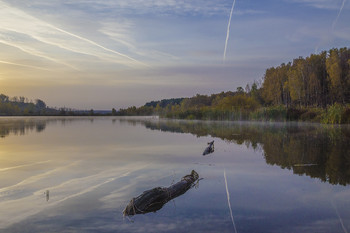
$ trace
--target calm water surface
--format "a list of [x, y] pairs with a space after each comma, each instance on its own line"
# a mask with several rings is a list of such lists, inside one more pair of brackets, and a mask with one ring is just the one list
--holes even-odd
[[[0, 118], [0, 232], [283, 232], [350, 232], [350, 126], [335, 127], [307, 124], [285, 123], [274, 124], [268, 123], [168, 121], [151, 118]], [[131, 199], [146, 190], [160, 186], [166, 187], [177, 182], [193, 170], [197, 171], [201, 179], [197, 185], [182, 195], [165, 204], [163, 208], [155, 213], [142, 214], [127, 218], [123, 217], [122, 212]], [[208, 142], [215, 140], [215, 152], [205, 156], [201, 155]]]

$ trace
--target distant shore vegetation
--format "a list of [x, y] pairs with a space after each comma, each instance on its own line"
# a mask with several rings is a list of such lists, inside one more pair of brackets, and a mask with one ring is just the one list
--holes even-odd
[[55, 111], [55, 109], [49, 108], [47, 107], [45, 102], [39, 99], [37, 99], [34, 101], [29, 99], [25, 97], [10, 97], [4, 94], [0, 94], [0, 116], [18, 116], [22, 115], [26, 116], [33, 115], [42, 115], [53, 114]]
[[346, 48], [328, 50], [317, 54], [313, 54], [306, 58], [300, 57], [295, 59], [291, 62], [267, 69], [261, 81], [256, 81], [243, 87], [239, 87], [235, 90], [211, 95], [198, 95], [188, 98], [166, 99], [147, 103], [139, 108], [135, 106], [119, 110], [116, 115], [158, 115], [166, 118], [212, 120], [247, 120], [270, 121], [302, 121], [319, 122], [329, 124], [350, 124], [350, 49]]
[[29, 100], [28, 98], [20, 96], [10, 97], [4, 94], [0, 94], [0, 116], [83, 116], [116, 115], [117, 110], [113, 109], [110, 111], [94, 111], [93, 109], [87, 110], [78, 110], [64, 107], [58, 108], [52, 107], [48, 107], [44, 101], [40, 99], [33, 100]]
[[269, 121], [299, 121], [318, 122], [328, 124], [350, 124], [350, 48], [334, 48], [328, 51], [324, 51], [318, 54], [313, 54], [306, 58], [300, 57], [287, 64], [283, 63], [279, 66], [266, 69], [265, 73], [261, 80], [248, 84], [244, 87], [239, 87], [234, 91], [230, 91], [209, 95], [202, 95], [198, 94], [189, 98], [175, 98], [149, 102], [140, 107], [132, 107], [116, 110], [114, 107], [111, 111], [77, 110], [64, 108], [53, 108], [46, 106], [45, 102], [39, 99], [33, 101], [23, 97], [9, 97], [0, 93], [0, 116], [97, 116], [101, 115], [124, 116], [145, 116], [158, 115], [162, 118], [200, 120], [227, 120], [231, 121], [242, 120]]

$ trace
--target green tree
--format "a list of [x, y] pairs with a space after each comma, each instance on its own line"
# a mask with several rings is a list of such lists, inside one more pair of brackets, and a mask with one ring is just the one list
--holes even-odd
[[341, 69], [339, 53], [338, 49], [332, 49], [330, 51], [326, 61], [326, 65], [330, 87], [330, 91], [331, 95], [332, 103], [337, 102], [344, 102], [344, 93], [342, 79], [342, 69]]
[[46, 108], [46, 103], [43, 101], [39, 99], [36, 99], [36, 105], [37, 109], [41, 110]]
[[299, 58], [294, 60], [293, 63], [288, 72], [288, 88], [290, 92], [291, 99], [294, 103], [299, 105], [300, 106], [304, 103], [305, 91], [305, 85], [304, 87], [305, 81], [305, 75], [304, 64], [305, 60], [303, 58]]

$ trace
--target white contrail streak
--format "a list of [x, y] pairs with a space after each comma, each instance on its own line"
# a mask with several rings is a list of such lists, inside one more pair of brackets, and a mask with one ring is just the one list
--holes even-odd
[[126, 55], [111, 49], [109, 49], [95, 42], [85, 38], [69, 32], [62, 29], [61, 29], [49, 24], [46, 24], [50, 27], [56, 30], [71, 36], [79, 39], [93, 45], [98, 47], [106, 51], [111, 53], [116, 54], [123, 57], [133, 61], [139, 63], [143, 65], [145, 65], [145, 64], [141, 62]]
[[231, 10], [229, 19], [228, 23], [227, 32], [225, 44], [223, 59], [224, 62], [226, 58], [226, 53], [228, 41], [229, 40], [230, 28], [231, 20], [233, 12], [233, 11], [235, 4], [236, 0], [234, 0], [233, 3]]
[[231, 205], [230, 202], [230, 196], [227, 183], [226, 172], [224, 168], [224, 176], [226, 191], [228, 204], [230, 212], [231, 218], [232, 223], [235, 231], [235, 233], [237, 233], [237, 232], [233, 216], [232, 211]]
[[332, 25], [332, 28], [333, 30], [337, 22], [344, 7], [346, 0], [343, 0], [342, 4], [339, 11], [337, 16]]
[[[5, 64], [11, 65], [24, 67], [36, 69], [48, 71], [49, 71], [51, 70], [39, 67], [28, 65], [16, 63], [4, 61], [0, 60], [0, 63]], [[0, 170], [1, 172], [1, 168]]]
[[[333, 31], [338, 20], [344, 7], [346, 0], [343, 0], [342, 4], [340, 8], [336, 18], [335, 19], [332, 24], [331, 30], [333, 33]], [[318, 50], [320, 46], [323, 43], [321, 42], [316, 46], [315, 51], [315, 53], [318, 53]]]
[[343, 222], [342, 218], [341, 218], [337, 208], [332, 199], [331, 202], [331, 203], [337, 215], [341, 225], [344, 232], [344, 233], [348, 233], [348, 232], [343, 223]]
[[8, 42], [0, 39], [0, 43], [13, 47], [14, 47], [20, 50], [33, 56], [36, 56], [53, 62], [59, 64], [66, 66], [75, 70], [79, 70], [79, 69], [69, 64], [45, 55], [43, 54], [39, 51], [35, 51], [35, 49], [27, 48], [23, 46], [17, 45], [18, 44]]
[[[63, 29], [47, 22], [39, 19], [21, 10], [12, 7], [0, 0], [0, 15], [6, 18], [0, 22], [0, 36], [1, 42], [20, 49], [25, 52], [67, 66], [76, 70], [79, 70], [68, 63], [51, 57], [51, 53], [46, 51], [48, 46], [36, 47], [37, 49], [29, 47], [31, 44], [24, 43], [20, 41], [28, 38], [37, 40], [32, 45], [37, 46], [37, 41], [42, 42], [48, 45], [52, 45], [70, 51], [81, 54], [95, 56], [99, 58], [110, 62], [129, 65], [129, 66], [137, 64], [150, 67], [146, 64], [125, 54], [104, 46], [94, 41], [87, 38]], [[12, 40], [14, 34], [21, 34], [18, 40]], [[2, 32], [6, 33], [1, 37]]]

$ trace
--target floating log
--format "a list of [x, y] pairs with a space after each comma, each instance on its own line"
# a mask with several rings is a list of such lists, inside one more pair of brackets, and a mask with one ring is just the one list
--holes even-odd
[[183, 194], [192, 187], [194, 186], [194, 182], [198, 180], [199, 176], [196, 171], [192, 170], [191, 174], [185, 176], [177, 183], [167, 188], [165, 187], [158, 187], [145, 191], [137, 197], [132, 199], [123, 211], [123, 216], [131, 216], [137, 214], [143, 214], [151, 212], [155, 212], [162, 208], [166, 203], [175, 198]]
[[209, 145], [205, 150], [204, 149], [203, 155], [206, 155], [214, 152], [214, 141], [206, 143]]

